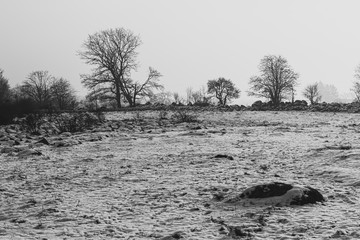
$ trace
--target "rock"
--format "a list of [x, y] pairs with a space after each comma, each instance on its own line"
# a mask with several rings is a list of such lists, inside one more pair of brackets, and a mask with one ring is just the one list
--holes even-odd
[[52, 144], [53, 146], [58, 147], [68, 147], [80, 144], [80, 142], [72, 139], [68, 139], [70, 140], [56, 141], [55, 140]]
[[4, 135], [5, 136], [0, 136], [0, 141], [9, 141], [10, 138], [9, 137]]
[[30, 135], [26, 135], [25, 138], [29, 140], [33, 140], [33, 137]]
[[241, 198], [265, 198], [270, 197], [279, 196], [283, 195], [291, 189], [293, 188], [293, 186], [289, 184], [279, 183], [276, 182], [268, 184], [254, 186], [247, 189], [242, 193], [240, 195]]
[[215, 158], [225, 158], [229, 160], [233, 160], [235, 159], [231, 156], [230, 156], [223, 154], [218, 154], [213, 157]]
[[64, 137], [71, 137], [72, 135], [72, 133], [68, 132], [62, 132], [60, 135]]
[[1, 153], [9, 153], [16, 152], [16, 149], [12, 147], [5, 147], [1, 149]]
[[225, 193], [221, 192], [217, 192], [219, 193], [214, 193], [213, 195], [213, 199], [216, 201], [223, 201], [221, 200], [225, 199]]
[[10, 221], [10, 222], [15, 223], [21, 223], [19, 224], [24, 223], [27, 221], [25, 219], [19, 218], [21, 219], [16, 218], [11, 220]]
[[341, 230], [337, 230], [331, 237], [332, 238], [342, 238], [342, 237], [347, 235], [345, 231]]
[[93, 142], [97, 141], [101, 141], [102, 140], [102, 136], [100, 135], [93, 135], [89, 137], [88, 141]]
[[26, 150], [20, 151], [18, 154], [19, 157], [24, 157], [36, 155], [38, 156], [43, 154], [41, 152], [37, 150], [28, 149]]
[[184, 233], [180, 231], [176, 232], [172, 234], [169, 236], [164, 237], [159, 240], [173, 240], [180, 239], [184, 238]]
[[1, 138], [7, 135], [6, 131], [4, 129], [0, 129], [0, 138]]
[[46, 138], [43, 138], [36, 143], [43, 143], [41, 144], [49, 145], [50, 144]]
[[251, 236], [250, 232], [243, 230], [242, 227], [238, 226], [228, 226], [227, 224], [226, 228], [227, 228], [229, 232], [228, 231], [228, 236], [230, 236], [232, 238], [240, 238], [251, 237]]
[[224, 201], [228, 203], [238, 202], [238, 201], [251, 204], [270, 205], [278, 205], [282, 206], [291, 205], [304, 205], [310, 203], [322, 202], [326, 201], [319, 191], [311, 187], [307, 186], [303, 187], [299, 186], [295, 186], [284, 183], [274, 182], [272, 183], [259, 185], [251, 187], [247, 189], [239, 195], [234, 198], [228, 199]]
[[16, 130], [13, 129], [9, 127], [9, 128], [6, 129], [6, 132], [10, 134], [14, 134], [17, 133]]

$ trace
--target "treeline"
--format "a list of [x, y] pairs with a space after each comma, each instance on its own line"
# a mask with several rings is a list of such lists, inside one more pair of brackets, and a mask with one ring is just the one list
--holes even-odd
[[[207, 85], [198, 90], [188, 88], [185, 97], [176, 93], [166, 92], [161, 82], [162, 73], [150, 66], [147, 76], [144, 80], [134, 79], [132, 76], [139, 66], [137, 59], [138, 54], [137, 49], [142, 44], [141, 39], [130, 30], [122, 28], [117, 28], [98, 32], [88, 36], [78, 54], [85, 63], [92, 66], [91, 73], [80, 75], [83, 85], [90, 91], [84, 100], [79, 101], [69, 81], [61, 77], [55, 77], [46, 71], [37, 71], [30, 73], [24, 81], [18, 86], [11, 88], [3, 70], [0, 69], [0, 123], [8, 123], [14, 118], [31, 112], [42, 111], [50, 112], [59, 111], [110, 109], [115, 110], [127, 106], [134, 107], [139, 104], [191, 105], [202, 106], [209, 106], [214, 105], [226, 106], [234, 99], [239, 98], [241, 92], [231, 80], [221, 77], [207, 81]], [[266, 99], [266, 109], [277, 109], [284, 106], [284, 102], [295, 103], [296, 88], [299, 83], [299, 74], [294, 70], [283, 56], [269, 55], [262, 58], [259, 65], [259, 74], [250, 78], [248, 95], [262, 99]], [[327, 96], [323, 96], [321, 89], [325, 89], [323, 84], [317, 82], [307, 86], [301, 93], [313, 106], [326, 98], [337, 95], [336, 88], [332, 86], [327, 87]], [[351, 90], [356, 96], [355, 101], [360, 103], [360, 65], [355, 72], [355, 79], [354, 86]]]
[[21, 85], [11, 88], [8, 80], [4, 75], [4, 71], [0, 69], [0, 123], [7, 124], [11, 122], [16, 117], [21, 117], [29, 113], [44, 111], [49, 112], [69, 110], [74, 110], [79, 104], [74, 91], [69, 81], [63, 78], [58, 78], [51, 75], [46, 71], [35, 71], [29, 74], [27, 78], [23, 81]]
[[[181, 97], [177, 93], [173, 94], [165, 91], [159, 81], [162, 76], [159, 72], [150, 67], [148, 77], [142, 81], [138, 81], [132, 78], [132, 73], [139, 67], [137, 59], [138, 54], [137, 50], [141, 43], [140, 38], [131, 31], [123, 28], [117, 28], [98, 32], [89, 36], [84, 43], [79, 55], [85, 62], [93, 67], [92, 73], [82, 75], [82, 82], [90, 91], [89, 98], [97, 101], [113, 103], [113, 107], [119, 108], [124, 104], [134, 107], [137, 103], [147, 101], [151, 103], [160, 102], [167, 104], [174, 102], [178, 104], [193, 104], [198, 105], [215, 104], [224, 105], [228, 104], [231, 100], [240, 96], [240, 91], [230, 79], [219, 78], [214, 80], [209, 80], [207, 84], [207, 89], [204, 88], [196, 91], [189, 90], [185, 99]], [[269, 55], [264, 57], [260, 60], [259, 69], [259, 74], [250, 78], [249, 85], [251, 90], [247, 91], [248, 96], [253, 96], [267, 100], [273, 107], [278, 107], [281, 103], [286, 101], [294, 103], [298, 81], [300, 75], [293, 69], [285, 58], [281, 56]], [[317, 82], [307, 86], [301, 93], [311, 104], [319, 103], [324, 98], [332, 99], [332, 95], [338, 94], [331, 87], [327, 88], [328, 92], [326, 96], [322, 96], [321, 89], [325, 89], [321, 82]], [[360, 82], [355, 82], [352, 90], [356, 96], [356, 101], [360, 100]], [[356, 71], [356, 78], [360, 81], [360, 65]], [[155, 94], [156, 90], [160, 90], [160, 92]]]

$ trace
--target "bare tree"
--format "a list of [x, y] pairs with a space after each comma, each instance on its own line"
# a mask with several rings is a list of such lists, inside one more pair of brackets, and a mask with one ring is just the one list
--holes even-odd
[[188, 87], [186, 90], [186, 103], [188, 104], [193, 102], [193, 91], [192, 87]]
[[98, 79], [92, 79], [88, 78], [88, 79], [82, 81], [85, 87], [86, 87], [91, 90], [90, 91], [87, 96], [88, 100], [92, 101], [93, 100], [97, 99], [103, 101], [110, 101], [112, 100], [118, 102], [118, 101], [117, 97], [120, 97], [120, 107], [121, 105], [122, 95], [120, 90], [120, 92], [118, 96], [117, 96], [115, 88], [115, 84], [110, 84], [110, 82], [112, 78], [108, 73], [106, 73], [101, 76], [98, 77]]
[[356, 102], [360, 102], [360, 82], [354, 82], [354, 85], [352, 89], [350, 89], [354, 92], [355, 96], [355, 100]]
[[195, 91], [193, 92], [192, 92], [191, 96], [194, 102], [194, 103], [198, 103], [202, 101], [202, 92], [200, 91]]
[[291, 102], [294, 103], [295, 101], [295, 95], [296, 89], [295, 91], [294, 85], [291, 90]]
[[47, 72], [49, 71], [34, 71], [28, 76], [27, 80], [24, 81], [22, 86], [21, 88], [23, 93], [28, 97], [34, 101], [41, 108], [49, 107], [49, 106], [51, 102], [52, 95], [51, 94], [51, 86], [53, 82], [54, 78]]
[[321, 96], [318, 87], [318, 83], [314, 83], [314, 84], [309, 85], [304, 89], [303, 93], [304, 97], [305, 97], [309, 100], [311, 104], [317, 103], [321, 101]]
[[240, 91], [241, 90], [237, 89], [231, 80], [228, 80], [224, 78], [219, 78], [216, 80], [209, 80], [207, 84], [208, 88], [208, 93], [213, 95], [219, 100], [219, 104], [222, 105], [226, 105], [231, 99], [239, 97]]
[[3, 74], [3, 70], [1, 68], [0, 71], [0, 103], [2, 103], [6, 100], [9, 99], [10, 95], [10, 87], [8, 81], [9, 80], [5, 78]]
[[271, 100], [274, 105], [278, 106], [282, 100], [292, 95], [293, 91], [298, 79], [299, 75], [292, 70], [288, 63], [286, 59], [280, 56], [269, 55], [271, 56], [265, 56], [261, 61], [259, 67], [261, 74], [260, 76], [251, 77], [249, 84], [251, 89], [248, 93], [249, 96], [263, 97]]
[[13, 100], [17, 103], [26, 98], [28, 97], [23, 93], [23, 86], [18, 84], [18, 85], [14, 86], [16, 87], [11, 88], [11, 94], [12, 100]]
[[199, 90], [195, 91], [192, 92], [192, 98], [194, 102], [194, 104], [210, 104], [210, 102], [213, 96], [207, 94], [206, 87], [202, 86]]
[[330, 84], [325, 84], [320, 81], [318, 84], [318, 89], [319, 93], [321, 96], [321, 101], [328, 102], [338, 102], [340, 99], [339, 94], [337, 89], [334, 85]]
[[355, 96], [355, 100], [356, 102], [360, 102], [360, 81], [359, 83], [360, 79], [360, 65], [358, 65], [355, 70], [355, 75], [354, 75], [357, 80], [358, 81], [355, 81], [352, 89], [350, 89], [354, 92]]
[[161, 104], [170, 105], [172, 101], [173, 94], [170, 92], [161, 91], [161, 92], [154, 94], [150, 96], [149, 95], [149, 99], [150, 103], [156, 103]]
[[355, 70], [355, 78], [358, 80], [360, 80], [360, 65], [358, 65]]
[[179, 104], [180, 102], [180, 97], [179, 93], [175, 92], [174, 91], [173, 96], [174, 100], [176, 104]]
[[126, 85], [129, 90], [129, 94], [131, 95], [133, 104], [136, 104], [136, 101], [140, 98], [149, 97], [153, 95], [154, 95], [153, 89], [154, 90], [162, 90], [165, 88], [159, 83], [159, 79], [162, 75], [156, 70], [150, 67], [149, 69], [149, 73], [147, 78], [143, 83], [135, 82], [131, 81], [133, 80], [129, 80], [126, 84]]
[[[99, 32], [89, 36], [83, 46], [85, 50], [79, 53], [80, 57], [88, 64], [95, 66], [91, 75], [82, 75], [82, 81], [84, 85], [92, 90], [97, 85], [103, 92], [115, 94], [115, 98], [117, 102], [117, 106], [121, 108], [121, 92], [126, 93], [125, 79], [129, 78], [132, 70], [136, 70], [137, 66], [136, 58], [138, 53], [135, 51], [141, 43], [139, 36], [134, 35], [131, 31], [123, 28], [117, 28]], [[125, 95], [129, 103], [132, 104], [132, 98], [130, 94]]]
[[[136, 50], [140, 46], [141, 42], [140, 37], [135, 35], [129, 30], [122, 28], [117, 28], [99, 32], [89, 36], [83, 45], [84, 51], [79, 52], [80, 57], [88, 64], [95, 66], [91, 75], [81, 75], [83, 84], [88, 88], [93, 91], [96, 89], [96, 94], [105, 94], [108, 96], [113, 96], [116, 100], [118, 109], [119, 107], [120, 109], [122, 97], [129, 103], [130, 106], [135, 106], [134, 95], [139, 95], [139, 89], [145, 92], [148, 88], [142, 87], [144, 84], [135, 83], [131, 79], [131, 72], [137, 69], [138, 65], [136, 59], [138, 54]], [[150, 71], [149, 79], [155, 79], [152, 75], [154, 72]]]
[[75, 106], [76, 98], [75, 93], [71, 86], [69, 81], [63, 78], [57, 78], [59, 79], [54, 79], [54, 80], [51, 86], [51, 93], [55, 106], [60, 110], [71, 109]]

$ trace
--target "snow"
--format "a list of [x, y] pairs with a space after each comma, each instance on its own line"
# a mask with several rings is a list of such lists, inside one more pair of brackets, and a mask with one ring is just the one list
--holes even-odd
[[[292, 112], [199, 112], [200, 123], [174, 123], [169, 120], [158, 120], [159, 112], [140, 112], [141, 120], [133, 113], [111, 113], [107, 115], [108, 122], [97, 130], [63, 136], [64, 145], [59, 144], [59, 136], [45, 136], [51, 145], [35, 144], [42, 136], [29, 142], [22, 139], [20, 146], [13, 146], [24, 151], [41, 154], [22, 155], [18, 152], [6, 151], [0, 154], [0, 239], [160, 239], [179, 231], [187, 239], [234, 239], [232, 229], [240, 228], [254, 239], [360, 239], [360, 204], [359, 200], [360, 172], [359, 114]], [[287, 183], [299, 186], [310, 186], [320, 191], [326, 198], [326, 202], [301, 206], [273, 206], [275, 202], [287, 201], [292, 194], [299, 194], [299, 189], [295, 188], [286, 195], [262, 200], [261, 204], [228, 204], [214, 199], [214, 195], [221, 194], [227, 197], [236, 196], [249, 187], [274, 181]], [[0, 141], [0, 149], [9, 147], [7, 141]], [[220, 153], [234, 158], [213, 158]]]

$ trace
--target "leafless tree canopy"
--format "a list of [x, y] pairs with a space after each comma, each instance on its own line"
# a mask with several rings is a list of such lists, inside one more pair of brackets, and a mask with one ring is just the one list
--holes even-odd
[[149, 100], [151, 103], [160, 104], [170, 105], [172, 103], [173, 97], [173, 93], [169, 92], [161, 91], [161, 92], [154, 94], [150, 96], [149, 95]]
[[[112, 76], [108, 73], [104, 73], [103, 75], [99, 76], [95, 79], [89, 78], [84, 79], [85, 75], [80, 76], [83, 78], [82, 83], [90, 90], [90, 92], [87, 97], [91, 100], [117, 100], [116, 96], [115, 85], [112, 81]], [[120, 94], [119, 97], [121, 97]]]
[[314, 84], [309, 85], [305, 88], [303, 93], [304, 97], [305, 97], [309, 100], [311, 104], [317, 103], [321, 101], [321, 96], [318, 87], [318, 83], [314, 83]]
[[355, 78], [360, 81], [360, 65], [358, 65], [355, 70]]
[[159, 79], [162, 75], [156, 70], [150, 67], [149, 66], [149, 71], [147, 79], [142, 83], [129, 80], [127, 83], [127, 88], [128, 92], [127, 93], [132, 96], [132, 103], [136, 103], [137, 99], [146, 97], [150, 97], [155, 94], [154, 93], [153, 89], [158, 90], [162, 90], [165, 88], [159, 83]]
[[174, 91], [173, 96], [174, 100], [176, 104], [179, 104], [181, 101], [179, 93], [175, 92]]
[[59, 79], [54, 79], [54, 80], [51, 86], [51, 93], [54, 104], [57, 109], [62, 110], [69, 109], [73, 108], [76, 101], [75, 93], [70, 84], [69, 81], [63, 78], [57, 78]]
[[213, 96], [209, 95], [208, 94], [205, 86], [202, 86], [199, 90], [195, 91], [192, 93], [192, 97], [194, 101], [195, 104], [210, 104], [210, 102]]
[[213, 94], [209, 95], [205, 86], [203, 86], [198, 90], [192, 90], [194, 89], [190, 87], [186, 89], [186, 101], [189, 105], [189, 103], [200, 105], [205, 105], [210, 104], [212, 97], [213, 99]]
[[337, 88], [333, 85], [331, 84], [325, 84], [320, 81], [318, 84], [318, 90], [321, 96], [321, 101], [326, 102], [338, 102], [340, 98], [339, 95]]
[[0, 69], [0, 103], [4, 102], [5, 100], [9, 98], [10, 94], [10, 87], [8, 83], [8, 80], [4, 77], [3, 72], [4, 71]]
[[355, 81], [352, 89], [350, 89], [354, 92], [355, 96], [355, 100], [356, 102], [360, 102], [360, 65], [358, 65], [355, 70], [355, 75], [354, 75], [357, 81]]
[[82, 81], [85, 86], [91, 90], [94, 96], [102, 96], [113, 97], [117, 103], [117, 107], [121, 108], [121, 102], [122, 96], [131, 106], [135, 105], [135, 101], [140, 96], [149, 94], [151, 87], [160, 88], [160, 84], [158, 84], [158, 78], [162, 75], [151, 67], [148, 78], [142, 83], [131, 80], [131, 72], [137, 69], [138, 65], [136, 59], [138, 54], [136, 50], [140, 46], [141, 42], [140, 37], [135, 35], [129, 30], [122, 28], [117, 28], [99, 32], [89, 36], [83, 45], [84, 51], [79, 52], [80, 57], [88, 64], [94, 66], [92, 74], [88, 75], [82, 75]]
[[36, 72], [32, 72], [24, 82], [22, 86], [22, 92], [28, 97], [33, 100], [38, 104], [40, 108], [48, 107], [51, 101], [52, 96], [51, 93], [51, 86], [54, 80], [54, 78], [47, 72], [49, 71], [34, 71]]
[[354, 82], [353, 88], [351, 90], [354, 92], [355, 96], [355, 100], [356, 102], [360, 102], [360, 82]]
[[188, 87], [186, 90], [186, 103], [188, 104], [193, 102], [193, 89], [192, 87]]
[[240, 93], [240, 90], [236, 88], [233, 82], [224, 78], [219, 78], [216, 80], [209, 80], [207, 84], [208, 86], [208, 93], [210, 94], [214, 94], [215, 97], [219, 100], [219, 104], [222, 105], [226, 105], [230, 100], [234, 98], [238, 98]]
[[292, 70], [288, 63], [286, 59], [280, 56], [269, 55], [271, 56], [265, 56], [261, 61], [259, 67], [261, 74], [260, 76], [251, 77], [249, 84], [250, 84], [250, 90], [248, 93], [249, 96], [263, 97], [271, 100], [274, 105], [279, 105], [281, 101], [291, 95], [297, 82], [299, 75]]

